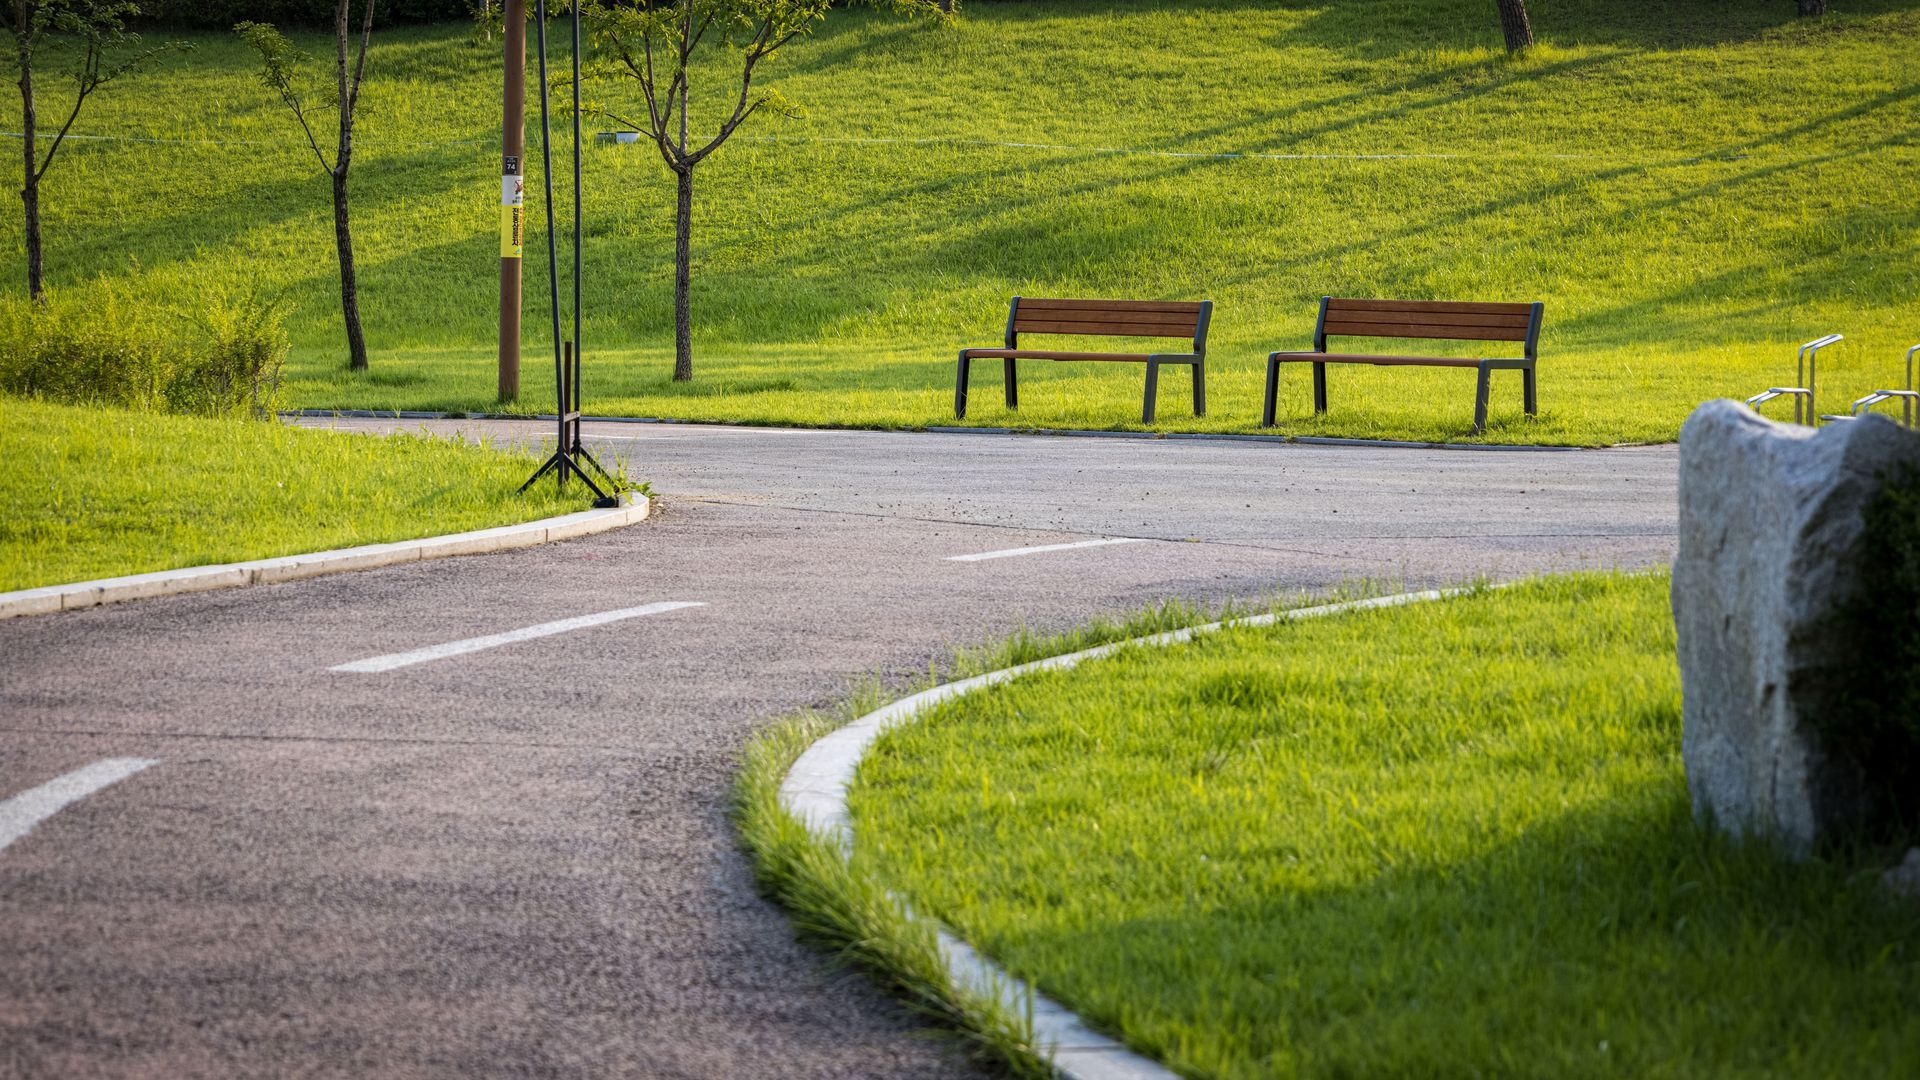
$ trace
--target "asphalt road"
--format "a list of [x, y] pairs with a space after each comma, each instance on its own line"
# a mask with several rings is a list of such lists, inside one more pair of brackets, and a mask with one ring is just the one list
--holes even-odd
[[[724, 814], [735, 752], [759, 726], [794, 707], [827, 703], [869, 673], [903, 684], [957, 645], [985, 642], [1017, 627], [1060, 628], [1174, 595], [1208, 603], [1373, 579], [1415, 586], [1579, 567], [1646, 566], [1674, 554], [1676, 453], [1671, 447], [1573, 453], [1507, 453], [1040, 437], [826, 432], [603, 424], [592, 442], [663, 496], [650, 523], [546, 547], [0, 622], [0, 801], [106, 757], [158, 761], [61, 809], [0, 852], [0, 1073], [9, 1076], [397, 1076], [940, 1077], [969, 1075], [962, 1056], [856, 975], [796, 943], [782, 914], [757, 896]], [[670, 601], [701, 603], [372, 673], [330, 668], [583, 615]], [[502, 440], [540, 438], [545, 425], [453, 421], [423, 426]], [[950, 557], [1103, 538], [1138, 540], [970, 562]], [[421, 423], [336, 422], [338, 427], [418, 429]]]

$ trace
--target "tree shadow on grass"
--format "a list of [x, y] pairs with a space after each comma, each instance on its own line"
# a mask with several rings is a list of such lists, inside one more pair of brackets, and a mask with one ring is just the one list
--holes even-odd
[[[1182, 915], [1074, 929], [1025, 929], [981, 941], [1019, 972], [1150, 1054], [1210, 1075], [1487, 1075], [1706, 1075], [1751, 1068], [1807, 1075], [1913, 1075], [1920, 1066], [1920, 1019], [1910, 1009], [1920, 985], [1920, 908], [1888, 896], [1856, 860], [1787, 862], [1760, 844], [1731, 841], [1695, 824], [1681, 783], [1656, 784], [1610, 804], [1568, 812], [1466, 861], [1427, 866], [1392, 860], [1365, 884], [1241, 897], [1220, 905], [1168, 899]], [[1234, 875], [1236, 855], [1223, 851], [1193, 873]], [[1283, 833], [1253, 861], [1296, 858]], [[1111, 877], [1123, 891], [1133, 875], [1116, 863]]]

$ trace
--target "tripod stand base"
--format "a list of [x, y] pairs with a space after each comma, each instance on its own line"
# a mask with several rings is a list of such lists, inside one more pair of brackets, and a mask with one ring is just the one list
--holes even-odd
[[609, 488], [614, 487], [613, 479], [607, 471], [584, 447], [577, 438], [572, 446], [557, 449], [518, 490], [522, 493], [551, 471], [556, 473], [558, 483], [563, 490], [570, 474], [578, 475], [595, 496], [592, 506], [597, 509], [616, 508], [622, 504], [616, 492], [611, 494], [596, 483], [581, 465], [581, 460], [591, 465], [607, 483]]

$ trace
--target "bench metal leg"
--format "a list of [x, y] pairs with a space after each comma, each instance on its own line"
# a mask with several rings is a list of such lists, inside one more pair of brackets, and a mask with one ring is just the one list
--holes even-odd
[[1483, 434], [1486, 428], [1490, 390], [1491, 369], [1483, 365], [1478, 370], [1473, 429], [1472, 433], [1476, 435]]
[[1008, 358], [1003, 360], [1003, 375], [1006, 405], [1008, 409], [1018, 409], [1018, 397], [1016, 363], [1014, 359]]
[[1537, 415], [1537, 399], [1536, 372], [1534, 366], [1528, 366], [1523, 369], [1523, 402], [1525, 415], [1532, 416]]
[[1325, 414], [1328, 410], [1328, 395], [1327, 390], [1326, 367], [1325, 362], [1317, 362], [1312, 363], [1313, 375], [1314, 407], [1316, 415]]
[[1191, 365], [1193, 394], [1194, 416], [1199, 417], [1205, 417], [1204, 362], [1197, 362]]
[[1276, 425], [1276, 416], [1278, 381], [1280, 363], [1277, 356], [1270, 355], [1268, 360], [1261, 426], [1270, 428]]
[[1157, 360], [1148, 360], [1146, 365], [1144, 399], [1142, 417], [1143, 424], [1152, 424], [1155, 418], [1159, 364]]
[[970, 359], [967, 353], [963, 351], [959, 354], [955, 398], [955, 415], [957, 419], [964, 419], [966, 414], [968, 394]]

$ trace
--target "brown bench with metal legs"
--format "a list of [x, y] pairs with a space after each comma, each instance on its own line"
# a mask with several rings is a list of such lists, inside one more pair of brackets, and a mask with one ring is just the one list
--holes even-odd
[[[1011, 410], [1018, 407], [1016, 362], [1020, 360], [1139, 362], [1146, 365], [1142, 423], [1154, 422], [1159, 367], [1166, 364], [1187, 365], [1191, 371], [1195, 417], [1205, 415], [1204, 368], [1205, 348], [1212, 304], [1208, 301], [1191, 302], [1057, 299], [1014, 297], [1010, 307], [1003, 348], [970, 348], [959, 352], [954, 413], [958, 419], [966, 416], [971, 360], [1002, 359], [1006, 406]], [[1081, 352], [1020, 348], [1020, 333], [1140, 337], [1163, 337], [1191, 339], [1191, 351], [1182, 353]]]
[[[1311, 352], [1273, 352], [1268, 359], [1262, 427], [1274, 427], [1280, 364], [1300, 362], [1312, 363], [1315, 415], [1327, 412], [1326, 365], [1330, 363], [1471, 368], [1478, 370], [1473, 434], [1485, 433], [1492, 371], [1517, 370], [1523, 374], [1523, 408], [1528, 417], [1537, 413], [1536, 373], [1537, 345], [1543, 307], [1541, 303], [1492, 303], [1322, 298]], [[1522, 358], [1473, 358], [1337, 353], [1327, 352], [1328, 337], [1372, 337], [1524, 342]]]

